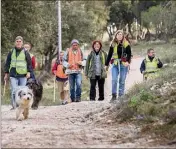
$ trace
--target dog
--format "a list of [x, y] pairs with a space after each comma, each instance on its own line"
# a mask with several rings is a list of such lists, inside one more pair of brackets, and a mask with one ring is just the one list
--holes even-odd
[[[16, 118], [19, 122], [20, 121], [24, 119], [27, 119], [29, 114], [29, 108], [31, 107], [33, 100], [33, 95], [32, 90], [25, 86], [19, 86], [15, 91], [15, 96], [16, 108], [17, 106], [16, 111]], [[23, 115], [24, 117], [21, 116]]]
[[39, 80], [35, 80], [30, 78], [30, 79], [27, 80], [27, 82], [26, 86], [33, 91], [33, 92], [34, 97], [33, 102], [31, 107], [33, 107], [31, 108], [35, 110], [38, 109], [39, 103], [41, 101], [43, 93], [43, 88], [42, 84]]

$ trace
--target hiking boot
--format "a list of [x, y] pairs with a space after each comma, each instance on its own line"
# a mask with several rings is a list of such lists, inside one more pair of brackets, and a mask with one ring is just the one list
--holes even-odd
[[112, 94], [112, 97], [110, 102], [114, 102], [116, 99], [117, 101], [116, 94]]
[[98, 101], [103, 101], [105, 99], [99, 98]]
[[76, 102], [81, 102], [81, 100], [78, 96], [75, 101]]
[[13, 107], [9, 110], [15, 110], [15, 108]]
[[64, 105], [68, 104], [68, 100], [67, 102], [66, 100], [62, 102], [62, 105]]
[[95, 99], [90, 99], [90, 101], [95, 101]]
[[75, 99], [71, 99], [71, 102], [76, 102], [76, 100]]

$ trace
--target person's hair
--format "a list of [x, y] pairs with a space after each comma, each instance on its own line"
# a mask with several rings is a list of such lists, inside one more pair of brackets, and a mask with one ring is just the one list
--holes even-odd
[[147, 53], [151, 53], [149, 52], [154, 51], [154, 49], [150, 48], [147, 50]]
[[60, 51], [58, 55], [57, 56], [56, 62], [59, 64], [60, 57], [60, 53], [63, 53], [64, 55], [64, 51]]
[[26, 44], [30, 46], [30, 51], [32, 51], [32, 49], [33, 45], [29, 42], [27, 42], [22, 45], [26, 45]]
[[23, 41], [23, 37], [21, 36], [17, 36], [15, 39], [15, 41], [20, 39], [21, 40]]
[[94, 40], [92, 43], [92, 47], [94, 50], [94, 45], [97, 43], [101, 44], [100, 45], [100, 49], [102, 48], [102, 44], [101, 41], [97, 40]]
[[123, 30], [117, 30], [117, 32], [116, 32], [114, 37], [113, 42], [117, 42], [117, 41], [116, 37], [118, 33], [122, 33], [123, 36], [122, 41], [124, 40], [124, 34]]

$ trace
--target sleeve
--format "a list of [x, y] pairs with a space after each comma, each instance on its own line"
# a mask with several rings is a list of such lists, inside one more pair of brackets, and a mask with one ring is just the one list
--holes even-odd
[[31, 60], [32, 60], [32, 68], [35, 69], [36, 64], [36, 60], [34, 55]]
[[143, 73], [141, 72], [145, 71], [145, 64], [144, 60], [143, 60], [140, 67], [140, 72]]
[[131, 52], [131, 48], [129, 44], [126, 48], [127, 58], [127, 60], [130, 64], [131, 60], [132, 54]]
[[27, 69], [28, 72], [32, 72], [33, 71], [32, 66], [31, 58], [29, 53], [26, 51], [25, 50], [26, 55]]
[[12, 52], [9, 52], [7, 56], [6, 62], [4, 67], [5, 73], [9, 73], [10, 66], [11, 60], [11, 56]]
[[67, 68], [69, 67], [68, 58], [68, 51], [67, 49], [64, 53], [63, 61], [63, 65], [66, 69]]
[[106, 60], [105, 65], [108, 66], [113, 54], [113, 47], [111, 46], [109, 50], [108, 55]]
[[54, 71], [58, 70], [57, 69], [57, 63], [55, 62], [52, 68], [52, 72], [54, 75]]
[[158, 65], [157, 63], [158, 67], [158, 68], [162, 68], [163, 67], [163, 63], [161, 62], [159, 58], [158, 59]]
[[89, 54], [86, 61], [85, 72], [85, 76], [88, 76], [89, 67], [90, 61], [90, 54]]

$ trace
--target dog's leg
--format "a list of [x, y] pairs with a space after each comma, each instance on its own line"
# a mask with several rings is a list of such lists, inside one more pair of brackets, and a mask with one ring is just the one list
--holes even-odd
[[18, 107], [16, 111], [16, 118], [19, 122], [20, 121], [23, 119], [22, 114], [24, 110], [22, 108]]
[[35, 97], [34, 101], [32, 105], [32, 109], [38, 109], [38, 106], [41, 99], [40, 97]]
[[24, 119], [27, 119], [29, 114], [29, 108], [25, 108], [23, 113]]

